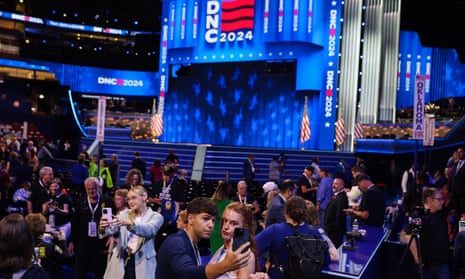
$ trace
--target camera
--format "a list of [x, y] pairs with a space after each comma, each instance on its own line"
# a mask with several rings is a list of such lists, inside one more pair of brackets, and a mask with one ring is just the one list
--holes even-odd
[[421, 207], [415, 207], [408, 218], [408, 223], [405, 230], [407, 234], [416, 233], [417, 233], [421, 232], [424, 220], [424, 219], [428, 217], [430, 213], [429, 209], [428, 209]]
[[355, 240], [359, 240], [362, 238], [362, 234], [360, 232], [356, 231], [348, 231], [347, 233], [346, 231], [347, 241], [343, 243], [342, 248], [344, 250], [355, 251], [356, 249], [355, 244]]
[[286, 155], [284, 154], [286, 153], [281, 153], [279, 158], [278, 161], [282, 164], [284, 165], [286, 163], [287, 159]]

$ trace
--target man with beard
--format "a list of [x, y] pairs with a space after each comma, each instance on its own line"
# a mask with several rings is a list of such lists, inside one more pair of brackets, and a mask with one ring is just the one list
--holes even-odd
[[334, 193], [326, 208], [326, 211], [324, 217], [324, 224], [323, 226], [329, 237], [334, 243], [335, 247], [339, 247], [343, 242], [344, 235], [346, 231], [346, 214], [344, 213], [344, 209], [348, 208], [348, 199], [346, 193], [344, 189], [345, 183], [342, 178], [335, 178], [332, 185]]

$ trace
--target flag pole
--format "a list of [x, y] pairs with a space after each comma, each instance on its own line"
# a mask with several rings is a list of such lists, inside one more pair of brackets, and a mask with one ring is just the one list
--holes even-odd
[[153, 101], [152, 110], [151, 123], [152, 141], [153, 143], [157, 143], [159, 142], [158, 137], [159, 135], [156, 134], [156, 127], [155, 129], [156, 123], [156, 99], [154, 96]]
[[338, 118], [335, 124], [335, 135], [336, 151], [339, 152], [341, 151], [341, 147], [345, 141], [346, 136], [344, 119], [343, 117], [342, 102], [338, 107], [342, 109], [338, 109]]

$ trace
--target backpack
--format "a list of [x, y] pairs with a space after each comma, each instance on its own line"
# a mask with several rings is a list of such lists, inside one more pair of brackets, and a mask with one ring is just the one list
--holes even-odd
[[[327, 255], [328, 245], [325, 240], [317, 238], [315, 235], [307, 235], [299, 233], [296, 227], [293, 227], [294, 231], [294, 235], [285, 238], [285, 243], [289, 253], [288, 266], [284, 271], [284, 278], [289, 279], [316, 279], [320, 278], [321, 271]], [[311, 234], [313, 231], [313, 227], [309, 225]]]

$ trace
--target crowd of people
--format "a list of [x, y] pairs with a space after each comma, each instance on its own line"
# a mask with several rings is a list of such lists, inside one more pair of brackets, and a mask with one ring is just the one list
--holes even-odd
[[[313, 158], [312, 163], [303, 167], [302, 174], [294, 179], [281, 180], [281, 175], [285, 170], [286, 159], [276, 157], [270, 162], [269, 175], [270, 180], [262, 185], [254, 179], [259, 170], [254, 163], [254, 155], [250, 155], [243, 163], [243, 179], [233, 184], [226, 181], [215, 182], [212, 196], [187, 198], [186, 193], [189, 184], [186, 174], [173, 150], [169, 150], [164, 162], [158, 159], [149, 167], [135, 151], [131, 170], [127, 173], [124, 182], [120, 184], [118, 158], [115, 153], [108, 158], [80, 153], [71, 171], [71, 179], [68, 183], [54, 176], [54, 168], [44, 165], [34, 168], [34, 160], [19, 151], [16, 156], [8, 157], [3, 152], [0, 173], [1, 180], [0, 276], [15, 274], [34, 274], [35, 278], [176, 278], [286, 278], [281, 270], [286, 270], [288, 257], [284, 239], [297, 231], [323, 239], [327, 242], [327, 263], [339, 260], [338, 250], [346, 240], [346, 234], [355, 222], [363, 226], [386, 227], [386, 213], [393, 213], [393, 220], [401, 223], [403, 241], [416, 240], [409, 246], [414, 260], [426, 278], [450, 278], [455, 274], [462, 274], [463, 235], [458, 231], [458, 220], [465, 220], [464, 161], [463, 149], [459, 148], [450, 159], [442, 176], [437, 173], [432, 175], [424, 169], [419, 170], [413, 165], [406, 169], [398, 188], [402, 195], [401, 202], [396, 201], [396, 211], [387, 211], [386, 193], [377, 186], [367, 172], [363, 159], [359, 158], [351, 169], [352, 176], [349, 180], [340, 169], [334, 174], [321, 165], [318, 158]], [[248, 241], [237, 249], [233, 250], [235, 228], [246, 228], [250, 232]], [[30, 234], [32, 239], [19, 243], [2, 241], [9, 237], [16, 238], [20, 234]], [[421, 220], [421, 231], [413, 220]], [[14, 256], [22, 259], [11, 260]], [[26, 145], [25, 150], [33, 149]]]

